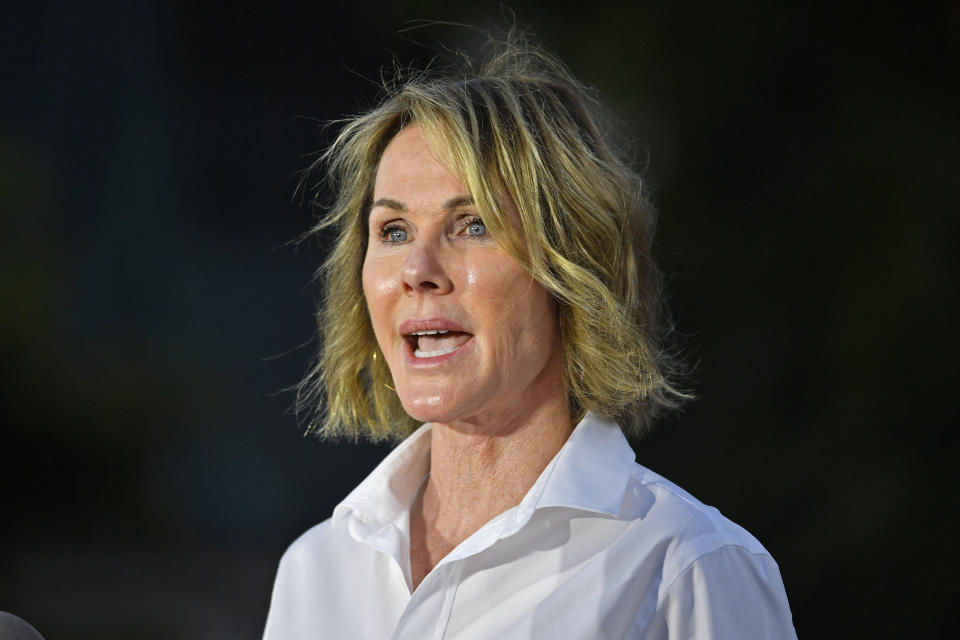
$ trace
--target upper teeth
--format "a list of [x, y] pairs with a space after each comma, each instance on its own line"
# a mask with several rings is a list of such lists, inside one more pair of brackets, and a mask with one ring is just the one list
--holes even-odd
[[444, 334], [448, 332], [447, 330], [427, 330], [425, 331], [415, 332], [410, 335], [418, 336], [427, 335], [440, 334]]

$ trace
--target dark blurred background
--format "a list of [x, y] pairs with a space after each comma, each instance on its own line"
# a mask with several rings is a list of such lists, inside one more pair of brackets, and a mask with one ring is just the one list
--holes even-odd
[[[381, 68], [429, 60], [439, 45], [471, 49], [477, 41], [471, 31], [446, 26], [400, 34], [411, 18], [505, 25], [502, 9], [425, 0], [405, 3], [250, 4], [33, 2], [6, 8], [0, 32], [0, 357], [4, 371], [0, 394], [0, 607], [32, 622], [50, 640], [58, 638], [258, 638], [263, 628], [276, 562], [295, 536], [323, 518], [389, 449], [307, 438], [287, 410], [314, 348], [312, 272], [323, 256], [318, 246], [287, 244], [311, 224], [311, 212], [292, 200], [297, 173], [330, 138], [317, 124], [373, 105]], [[942, 637], [955, 600], [953, 536], [957, 362], [958, 102], [955, 95], [960, 5], [771, 3], [755, 0], [617, 3], [511, 2], [519, 20], [607, 97], [647, 160], [661, 217], [657, 248], [701, 398], [638, 445], [638, 459], [751, 530], [778, 559], [801, 638]]]

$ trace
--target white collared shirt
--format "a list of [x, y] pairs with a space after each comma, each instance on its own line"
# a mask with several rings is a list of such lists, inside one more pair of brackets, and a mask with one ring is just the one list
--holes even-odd
[[430, 426], [426, 424], [404, 441], [334, 510], [333, 517], [309, 530], [291, 545], [280, 562], [264, 636], [264, 640], [296, 640], [334, 638], [436, 640], [513, 639], [774, 639], [797, 638], [777, 563], [752, 535], [675, 485], [634, 462], [634, 454], [618, 426], [588, 413], [519, 504], [494, 518], [444, 557], [412, 593], [409, 555], [409, 508], [429, 470]]

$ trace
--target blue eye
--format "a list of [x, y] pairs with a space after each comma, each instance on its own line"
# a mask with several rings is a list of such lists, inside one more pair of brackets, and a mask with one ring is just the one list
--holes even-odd
[[385, 242], [390, 243], [400, 243], [404, 242], [408, 239], [408, 235], [406, 231], [399, 227], [394, 226], [390, 227], [387, 227], [382, 230], [381, 235]]
[[487, 233], [486, 227], [480, 218], [476, 218], [469, 224], [466, 230], [468, 236], [481, 236]]

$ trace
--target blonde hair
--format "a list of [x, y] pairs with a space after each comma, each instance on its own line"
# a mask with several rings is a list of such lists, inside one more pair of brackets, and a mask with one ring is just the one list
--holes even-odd
[[[655, 217], [638, 175], [619, 154], [599, 126], [604, 113], [597, 99], [552, 54], [515, 40], [499, 44], [495, 53], [477, 72], [439, 74], [419, 72], [389, 84], [378, 107], [346, 121], [335, 141], [308, 171], [324, 167], [335, 199], [308, 236], [335, 229], [336, 242], [317, 274], [324, 286], [318, 313], [320, 352], [298, 389], [296, 412], [309, 417], [308, 428], [324, 436], [366, 436], [374, 440], [407, 436], [419, 424], [405, 412], [392, 387], [391, 376], [375, 338], [362, 290], [361, 274], [368, 237], [368, 216], [379, 158], [390, 141], [406, 124], [417, 123], [434, 148], [459, 172], [491, 234], [557, 300], [561, 322], [564, 376], [572, 416], [576, 421], [588, 410], [617, 421], [629, 437], [640, 437], [661, 410], [676, 407], [691, 396], [674, 387], [675, 360], [662, 345], [665, 325], [658, 272], [650, 253]], [[512, 198], [523, 226], [518, 230], [508, 221], [501, 198]]]

